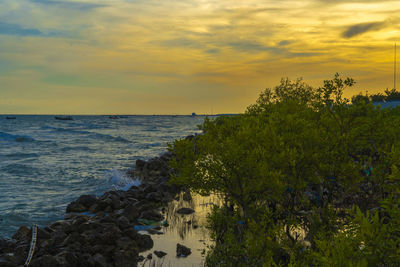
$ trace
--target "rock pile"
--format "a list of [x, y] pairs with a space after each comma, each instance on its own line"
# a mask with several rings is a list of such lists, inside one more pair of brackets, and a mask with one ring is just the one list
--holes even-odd
[[[133, 186], [127, 191], [109, 191], [98, 197], [91, 195], [83, 195], [67, 206], [64, 220], [57, 221], [46, 227], [38, 229], [37, 244], [30, 267], [49, 266], [116, 266], [120, 267], [131, 266], [137, 266], [137, 262], [142, 259], [137, 253], [153, 248], [153, 241], [149, 235], [140, 234], [135, 230], [134, 226], [146, 220], [153, 221], [161, 221], [165, 218], [160, 211], [160, 207], [173, 199], [179, 188], [168, 185], [169, 173], [168, 162], [171, 157], [171, 153], [166, 153], [161, 156], [147, 161], [138, 160], [134, 171], [130, 173], [133, 177], [141, 177], [142, 183], [139, 187]], [[0, 266], [19, 266], [24, 264], [29, 250], [31, 238], [31, 230], [22, 225], [11, 240], [0, 240]]]

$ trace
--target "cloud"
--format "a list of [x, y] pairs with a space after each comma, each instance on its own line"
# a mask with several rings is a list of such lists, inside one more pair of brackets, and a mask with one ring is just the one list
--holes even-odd
[[386, 26], [386, 22], [384, 21], [382, 22], [376, 22], [364, 23], [353, 25], [349, 27], [342, 33], [342, 37], [347, 38], [351, 38], [358, 35], [365, 33], [369, 31], [374, 31], [379, 30]]
[[243, 41], [234, 41], [236, 42], [231, 42], [227, 44], [229, 46], [236, 50], [246, 52], [272, 52], [276, 54], [282, 53], [282, 49], [278, 48], [279, 47], [267, 46], [257, 42]]
[[58, 1], [59, 0], [30, 0], [31, 2], [43, 5], [58, 7], [66, 9], [74, 9], [82, 11], [86, 11], [107, 6], [108, 5], [95, 3], [85, 2], [78, 2], [74, 1], [74, 2], [62, 0]]
[[174, 38], [176, 39], [162, 40], [160, 44], [164, 46], [171, 47], [178, 47], [195, 48], [200, 48], [202, 47], [199, 43], [198, 41], [187, 38]]
[[220, 53], [220, 50], [215, 48], [211, 49], [209, 49], [205, 51], [206, 53], [211, 54], [216, 54]]
[[3, 22], [0, 22], [0, 34], [5, 35], [27, 36], [45, 36], [45, 34], [39, 30], [34, 28], [25, 28], [17, 24], [11, 24]]
[[279, 42], [278, 44], [279, 46], [283, 46], [293, 43], [291, 41], [287, 40], [283, 40]]

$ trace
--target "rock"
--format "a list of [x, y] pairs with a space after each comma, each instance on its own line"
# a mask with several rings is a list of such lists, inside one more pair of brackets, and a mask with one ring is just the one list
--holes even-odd
[[30, 265], [32, 267], [42, 267], [49, 266], [56, 267], [61, 266], [56, 257], [54, 256], [49, 255], [45, 255], [41, 257], [33, 260], [32, 261]]
[[153, 258], [152, 255], [152, 253], [149, 253], [146, 258], [150, 260]]
[[97, 203], [93, 204], [91, 207], [90, 205], [89, 212], [92, 213], [96, 213], [98, 210], [99, 212], [98, 207], [99, 207]]
[[178, 243], [177, 246], [176, 250], [177, 256], [178, 257], [186, 257], [191, 254], [191, 249], [185, 246]]
[[111, 195], [110, 197], [112, 201], [111, 204], [111, 206], [113, 209], [114, 210], [120, 209], [121, 205], [120, 197], [116, 195]]
[[155, 250], [154, 253], [158, 258], [161, 258], [165, 256], [166, 255], [168, 254], [162, 251], [159, 251]]
[[75, 202], [72, 202], [67, 206], [66, 211], [67, 213], [74, 212], [83, 212], [88, 210], [88, 208], [87, 208], [83, 205], [79, 203]]
[[14, 267], [17, 266], [13, 263], [4, 259], [0, 258], [0, 267]]
[[101, 254], [97, 253], [95, 255], [91, 257], [91, 264], [92, 262], [94, 266], [102, 267], [106, 267], [108, 266], [107, 263], [106, 259], [101, 255]]
[[118, 248], [123, 249], [124, 249], [130, 245], [131, 245], [132, 241], [129, 237], [124, 236], [122, 237], [116, 241], [116, 244]]
[[15, 240], [19, 242], [28, 243], [30, 242], [31, 238], [31, 230], [30, 230], [25, 226], [21, 226], [18, 230], [12, 237]]
[[56, 245], [60, 245], [65, 240], [67, 236], [67, 234], [61, 231], [57, 231], [52, 233], [51, 234], [51, 239], [52, 239], [54, 244]]
[[96, 203], [97, 199], [94, 195], [81, 195], [76, 202], [86, 207], [87, 208], [91, 208], [89, 207]]
[[50, 233], [46, 230], [42, 228], [38, 227], [37, 235], [37, 239], [40, 240], [50, 239]]
[[142, 170], [143, 170], [146, 164], [146, 161], [138, 159], [137, 161], [136, 159], [135, 170], [141, 171]]
[[120, 229], [123, 230], [131, 226], [129, 220], [124, 216], [122, 216], [117, 219], [117, 223]]
[[65, 261], [66, 266], [79, 266], [80, 264], [80, 260], [76, 253], [73, 253], [69, 251], [63, 251], [55, 256], [57, 257], [55, 258], [59, 259], [59, 261], [64, 263]]
[[122, 267], [136, 267], [137, 265], [137, 261], [138, 255], [137, 248], [133, 246], [130, 247], [123, 250], [119, 250], [114, 253], [113, 260], [115, 266]]
[[163, 194], [160, 192], [151, 192], [146, 195], [146, 199], [153, 202], [161, 202], [163, 198]]
[[139, 218], [144, 219], [156, 221], [161, 221], [163, 219], [163, 215], [161, 215], [158, 211], [152, 210], [147, 210], [142, 212]]
[[150, 235], [143, 234], [137, 234], [136, 239], [136, 243], [137, 241], [138, 248], [140, 252], [148, 250], [152, 248], [154, 244], [153, 240], [151, 239]]
[[114, 225], [110, 225], [109, 227], [105, 228], [103, 233], [102, 234], [99, 239], [100, 244], [106, 245], [113, 244], [114, 244], [117, 239], [121, 236], [121, 232], [119, 228], [118, 227]]
[[191, 208], [180, 208], [177, 212], [177, 213], [182, 214], [191, 214], [195, 212], [195, 210]]
[[137, 258], [137, 260], [138, 262], [142, 262], [145, 258], [141, 255]]
[[135, 231], [133, 227], [129, 228], [128, 228], [123, 231], [123, 235], [126, 236], [127, 236], [132, 239], [136, 239], [137, 232]]
[[123, 214], [129, 221], [134, 222], [136, 221], [139, 216], [139, 212], [137, 208], [134, 204], [130, 204], [124, 209]]

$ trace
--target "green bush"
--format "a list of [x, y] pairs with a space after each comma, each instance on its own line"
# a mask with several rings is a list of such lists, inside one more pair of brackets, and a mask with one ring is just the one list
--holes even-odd
[[307, 85], [300, 79], [293, 81], [284, 78], [277, 87], [263, 91], [255, 104], [250, 106], [244, 114], [220, 117], [214, 120], [206, 119], [201, 128], [204, 133], [191, 139], [176, 140], [169, 148], [175, 155], [170, 165], [175, 171], [171, 182], [190, 187], [193, 191], [203, 194], [216, 193], [225, 201], [221, 207], [215, 207], [209, 217], [209, 228], [215, 243], [207, 257], [207, 266], [400, 266], [400, 251], [399, 178], [400, 158], [399, 154], [400, 120], [400, 108], [382, 109], [374, 106], [368, 97], [353, 98], [352, 103], [343, 96], [343, 91], [356, 83], [350, 78], [342, 79], [337, 73], [332, 80], [325, 81], [322, 87], [315, 89]]

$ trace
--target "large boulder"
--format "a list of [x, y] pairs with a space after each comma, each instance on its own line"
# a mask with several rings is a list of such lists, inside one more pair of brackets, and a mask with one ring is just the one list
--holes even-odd
[[30, 242], [31, 238], [31, 234], [32, 234], [31, 230], [29, 229], [25, 226], [21, 226], [18, 230], [12, 237], [15, 240], [19, 242], [26, 243]]
[[142, 234], [137, 234], [136, 238], [136, 242], [138, 246], [138, 248], [140, 252], [148, 250], [152, 248], [154, 244], [153, 240], [151, 239], [150, 235]]
[[88, 208], [92, 205], [96, 203], [97, 199], [96, 196], [92, 195], [83, 195], [79, 197], [76, 202]]

